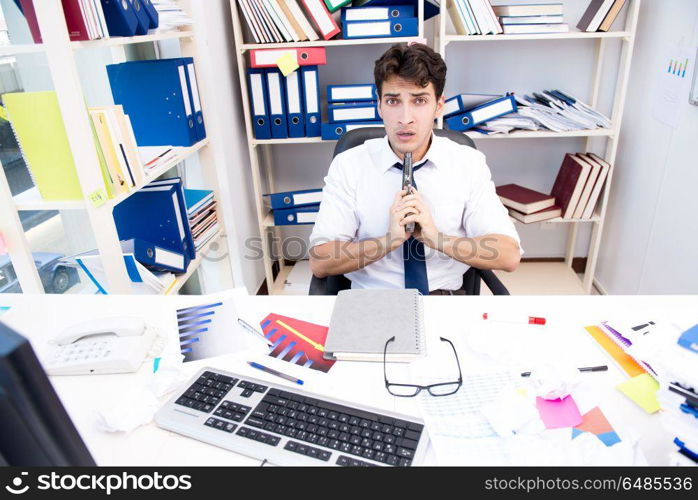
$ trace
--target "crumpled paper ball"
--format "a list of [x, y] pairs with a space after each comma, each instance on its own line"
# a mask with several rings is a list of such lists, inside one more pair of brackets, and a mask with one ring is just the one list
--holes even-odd
[[573, 389], [577, 386], [580, 381], [580, 373], [576, 368], [564, 363], [543, 363], [531, 369], [530, 382], [537, 396], [547, 400], [562, 399], [569, 395]]

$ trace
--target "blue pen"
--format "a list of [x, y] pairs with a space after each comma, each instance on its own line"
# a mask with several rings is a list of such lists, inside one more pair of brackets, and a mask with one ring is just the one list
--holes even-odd
[[303, 381], [294, 377], [285, 374], [267, 367], [258, 363], [252, 361], [248, 361], [248, 364], [252, 367], [279, 377], [297, 384], [302, 386], [304, 383]]

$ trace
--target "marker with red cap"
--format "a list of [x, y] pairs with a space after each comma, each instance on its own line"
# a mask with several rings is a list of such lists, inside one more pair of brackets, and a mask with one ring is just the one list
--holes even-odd
[[537, 325], [546, 325], [546, 319], [542, 317], [529, 316], [518, 314], [496, 313], [483, 313], [482, 317], [485, 320], [489, 320], [501, 322], [517, 323]]

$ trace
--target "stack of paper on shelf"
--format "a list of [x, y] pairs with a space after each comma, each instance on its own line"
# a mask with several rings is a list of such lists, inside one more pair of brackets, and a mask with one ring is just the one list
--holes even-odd
[[258, 49], [250, 51], [250, 66], [248, 70], [248, 81], [253, 134], [256, 139], [278, 139], [304, 137], [316, 137], [320, 135], [320, 111], [318, 65], [326, 65], [326, 50], [321, 47], [308, 48]]
[[125, 115], [122, 106], [117, 106], [94, 107], [88, 108], [99, 148], [100, 163], [106, 172], [107, 183], [106, 181], [107, 192], [110, 198], [121, 193], [127, 193], [137, 186], [143, 184], [145, 177], [145, 172], [139, 152], [129, 117]]
[[369, 127], [382, 127], [383, 125], [377, 110], [377, 90], [374, 84], [367, 83], [363, 84], [339, 85], [327, 85], [328, 113], [328, 122], [322, 124], [321, 135], [324, 140], [336, 140], [345, 133], [358, 128]]
[[537, 222], [560, 217], [561, 213], [561, 208], [555, 204], [555, 197], [514, 184], [508, 184], [496, 187], [496, 191], [503, 205], [507, 207], [510, 215], [517, 220], [526, 223]]
[[178, 157], [183, 148], [170, 146], [145, 146], [141, 147], [138, 147], [138, 153], [146, 175], [150, 172], [166, 165], [172, 166], [172, 164]]
[[[121, 242], [124, 261], [132, 286], [133, 292], [137, 294], [154, 294], [167, 293], [176, 280], [174, 273], [164, 271], [151, 271], [137, 260], [134, 244], [134, 240]], [[97, 249], [62, 259], [65, 263], [81, 269], [96, 288], [98, 294], [110, 294], [102, 261]]]
[[217, 218], [216, 204], [213, 191], [209, 190], [184, 189], [184, 193], [187, 210], [187, 214], [196, 251], [198, 250], [219, 232], [219, 224]]
[[507, 133], [514, 129], [535, 130], [546, 129], [557, 132], [567, 132], [611, 127], [610, 119], [573, 96], [558, 90], [545, 90], [539, 93], [534, 91], [531, 95], [513, 95], [518, 105], [517, 111], [488, 121], [474, 130], [487, 134], [495, 132], [503, 132]]
[[503, 29], [504, 34], [530, 34], [563, 33], [569, 31], [569, 25], [563, 22], [563, 3], [547, 3], [545, 4], [525, 4], [501, 5], [493, 7], [495, 13], [498, 17]]
[[150, 0], [153, 6], [157, 12], [159, 17], [159, 24], [158, 31], [173, 31], [192, 26], [193, 22], [189, 15], [184, 11], [181, 8], [175, 0]]
[[44, 200], [73, 200], [84, 199], [63, 120], [55, 92], [25, 92], [3, 94], [3, 100], [10, 123], [33, 181]]
[[608, 32], [627, 0], [592, 0], [584, 13], [576, 27], [582, 31], [593, 32], [599, 31]]
[[114, 207], [113, 216], [120, 240], [140, 240], [151, 243], [161, 249], [170, 253], [168, 263], [177, 259], [177, 267], [182, 271], [186, 271], [190, 261], [196, 257], [196, 250], [188, 218], [181, 178], [163, 179], [152, 182], [145, 187], [137, 191]]
[[322, 189], [309, 189], [305, 190], [292, 191], [275, 193], [264, 195], [267, 208], [271, 209], [273, 216], [275, 225], [294, 225], [313, 224], [316, 220], [322, 198]]
[[106, 65], [114, 102], [123, 106], [125, 112], [130, 117], [138, 146], [159, 146], [168, 145], [189, 147], [206, 138], [206, 133], [193, 58], [173, 58], [165, 59], [135, 61]]
[[342, 8], [341, 17], [343, 39], [379, 38], [419, 36], [419, 25], [415, 7], [411, 5], [401, 5], [395, 4], [388, 6], [376, 6], [372, 2], [370, 6]]
[[442, 0], [352, 0], [352, 7], [392, 7], [402, 5], [411, 6], [416, 14], [418, 11], [418, 4], [420, 1], [423, 5], [424, 11], [424, 20], [427, 20], [439, 14], [439, 6]]
[[447, 2], [447, 9], [456, 31], [460, 35], [476, 35], [499, 34], [503, 32], [503, 29], [495, 14], [497, 7], [493, 7], [488, 0], [443, 0]]

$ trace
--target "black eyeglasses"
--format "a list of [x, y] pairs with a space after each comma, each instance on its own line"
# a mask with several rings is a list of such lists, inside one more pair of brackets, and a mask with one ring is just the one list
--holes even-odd
[[457, 381], [432, 384], [424, 386], [413, 384], [398, 384], [389, 382], [387, 378], [386, 363], [386, 356], [389, 343], [395, 341], [394, 335], [386, 341], [384, 348], [384, 356], [383, 360], [384, 368], [384, 376], [386, 388], [391, 395], [401, 397], [415, 397], [421, 390], [425, 389], [433, 396], [447, 396], [456, 393], [462, 385], [462, 377], [460, 365], [456, 350], [452, 342], [446, 338], [440, 337], [440, 340], [448, 343], [451, 347], [455, 356], [459, 374]]

